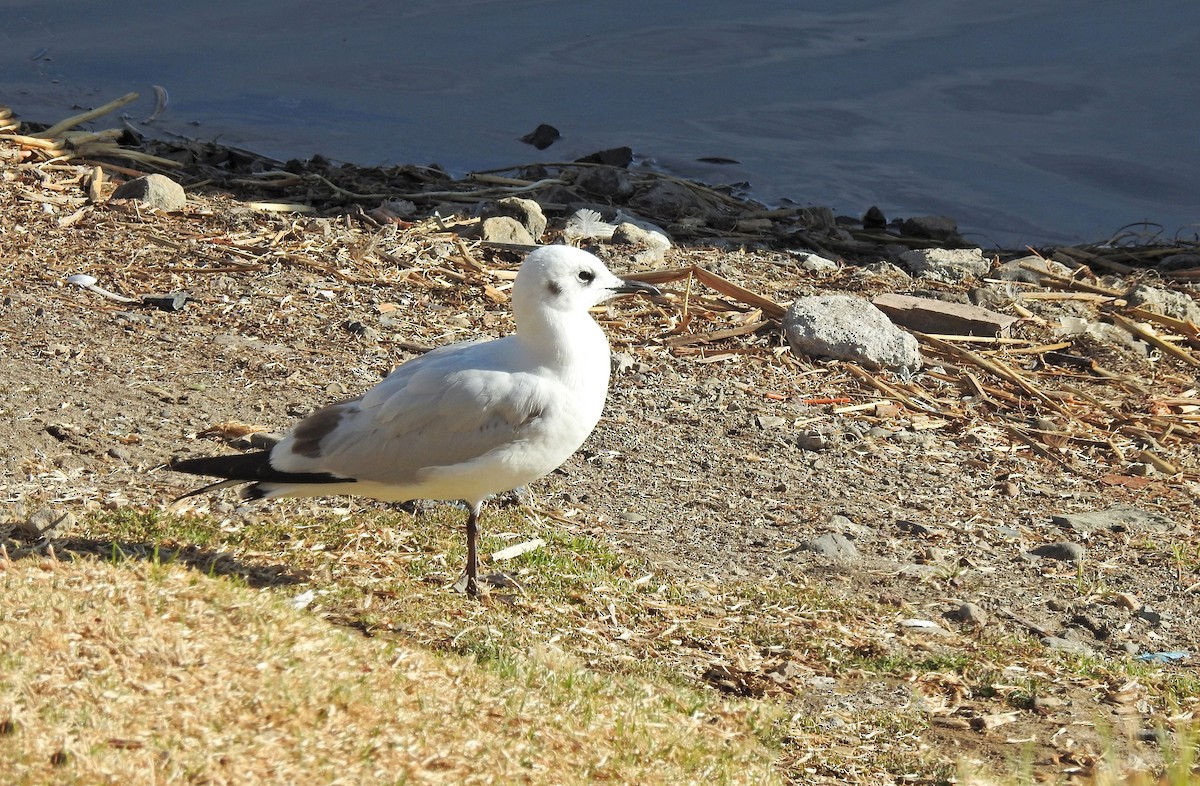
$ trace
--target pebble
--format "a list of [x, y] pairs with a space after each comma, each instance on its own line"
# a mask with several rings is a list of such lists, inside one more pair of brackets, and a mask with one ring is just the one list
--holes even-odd
[[859, 539], [872, 537], [875, 533], [871, 528], [855, 522], [845, 515], [835, 514], [829, 518], [827, 525], [832, 532]]
[[789, 252], [797, 258], [800, 268], [810, 273], [830, 273], [837, 272], [839, 269], [837, 262], [809, 252], [801, 251], [794, 251]]
[[779, 416], [765, 415], [755, 415], [755, 421], [759, 428], [766, 430], [770, 430], [782, 428], [789, 423], [787, 419]]
[[1169, 734], [1165, 729], [1139, 729], [1136, 734], [1136, 739], [1140, 742], [1151, 743], [1157, 745], [1168, 743], [1170, 739]]
[[538, 150], [544, 150], [561, 138], [561, 134], [559, 130], [551, 125], [542, 123], [538, 125], [533, 131], [519, 138], [519, 141], [533, 146]]
[[832, 446], [833, 440], [828, 435], [815, 431], [799, 433], [796, 437], [796, 445], [803, 450], [816, 452], [826, 450]]
[[1044, 269], [1049, 273], [1061, 276], [1070, 276], [1071, 270], [1064, 265], [1056, 261], [1034, 256], [1027, 256], [999, 265], [993, 273], [993, 277], [1008, 281], [1013, 281], [1034, 284], [1039, 284], [1042, 278], [1038, 272], [1025, 269], [1022, 265], [1036, 266]]
[[1113, 595], [1113, 600], [1116, 605], [1123, 607], [1135, 612], [1142, 607], [1140, 600], [1134, 595], [1130, 593], [1120, 592]]
[[1041, 643], [1049, 649], [1072, 653], [1082, 655], [1090, 655], [1094, 654], [1094, 650], [1087, 645], [1081, 642], [1053, 636], [1048, 636], [1041, 639]]
[[982, 627], [986, 625], [988, 620], [988, 616], [984, 610], [976, 604], [968, 601], [963, 603], [956, 608], [946, 612], [945, 616], [950, 619], [966, 625], [977, 627]]
[[1062, 541], [1042, 545], [1032, 549], [1030, 553], [1039, 557], [1068, 562], [1078, 563], [1083, 561], [1086, 550], [1082, 545], [1068, 541]]
[[930, 527], [916, 522], [904, 519], [896, 520], [896, 527], [902, 531], [911, 534], [919, 536], [925, 536], [931, 534], [932, 530]]
[[478, 237], [484, 241], [522, 245], [535, 245], [534, 239], [526, 228], [518, 220], [506, 215], [485, 218], [481, 222], [477, 231]]
[[1060, 698], [1052, 696], [1036, 696], [1033, 701], [1034, 708], [1040, 712], [1046, 713], [1063, 708], [1068, 705], [1068, 702]]
[[858, 557], [858, 552], [852, 541], [839, 533], [827, 532], [805, 542], [789, 552], [794, 553], [801, 550], [813, 552], [836, 559], [848, 560]]
[[950, 632], [930, 620], [913, 618], [901, 619], [899, 622], [900, 626], [907, 629], [935, 635], [950, 635]]
[[547, 228], [547, 220], [540, 205], [536, 201], [519, 197], [507, 197], [485, 206], [481, 214], [481, 218], [502, 217], [507, 217], [515, 220], [524, 227], [531, 239], [535, 241], [541, 237]]
[[64, 537], [75, 528], [76, 520], [72, 513], [51, 508], [42, 508], [31, 515], [24, 521], [17, 524], [14, 532], [27, 539], [58, 538]]

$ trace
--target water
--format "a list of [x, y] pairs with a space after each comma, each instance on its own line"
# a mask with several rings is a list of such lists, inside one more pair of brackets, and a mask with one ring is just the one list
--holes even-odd
[[[575, 157], [623, 144], [663, 170], [716, 183], [749, 182], [751, 195], [770, 204], [787, 199], [857, 216], [875, 204], [889, 216], [946, 213], [981, 244], [1065, 243], [1102, 240], [1127, 223], [1148, 220], [1192, 238], [1200, 227], [1200, 4], [1187, 0], [1136, 4], [1118, 0], [1011, 0], [1001, 3], [942, 0], [874, 0], [657, 3], [613, 0], [603, 4], [550, 0], [418, 0], [401, 4], [368, 0], [174, 4], [137, 0], [115, 3], [0, 2], [0, 100], [33, 120], [52, 121], [136, 89], [144, 98], [126, 112], [135, 120], [151, 114], [154, 83], [168, 87], [172, 101], [156, 126], [165, 131], [220, 141], [283, 159], [319, 154], [360, 164], [438, 163], [456, 172]], [[516, 140], [542, 122], [559, 127], [564, 138], [542, 153]], [[704, 164], [696, 158], [735, 158], [737, 165]]]

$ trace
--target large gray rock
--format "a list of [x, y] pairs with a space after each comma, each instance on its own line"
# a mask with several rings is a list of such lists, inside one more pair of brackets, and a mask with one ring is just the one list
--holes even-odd
[[913, 336], [895, 326], [881, 311], [865, 299], [847, 295], [828, 295], [799, 298], [793, 303], [784, 316], [783, 327], [793, 351], [805, 355], [854, 361], [870, 369], [919, 369], [922, 364], [918, 343]]
[[163, 174], [152, 174], [128, 181], [120, 185], [112, 194], [112, 199], [134, 199], [149, 207], [166, 212], [181, 211], [186, 205], [186, 196], [183, 187]]
[[987, 274], [990, 268], [990, 263], [984, 256], [982, 250], [977, 248], [965, 249], [948, 249], [932, 248], [911, 250], [900, 255], [900, 259], [914, 276], [931, 279], [951, 284], [964, 282], [974, 278], [980, 278]]
[[1200, 326], [1200, 305], [1192, 298], [1185, 293], [1159, 289], [1143, 284], [1135, 288], [1127, 299], [1130, 305], [1143, 307], [1174, 318], [1191, 322]]

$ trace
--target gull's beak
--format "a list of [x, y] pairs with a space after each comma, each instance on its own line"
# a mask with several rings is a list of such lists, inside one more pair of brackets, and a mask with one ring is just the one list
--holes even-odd
[[652, 285], [642, 282], [634, 280], [623, 280], [622, 284], [610, 289], [616, 294], [630, 294], [643, 293], [655, 298], [662, 298], [662, 293], [658, 288]]

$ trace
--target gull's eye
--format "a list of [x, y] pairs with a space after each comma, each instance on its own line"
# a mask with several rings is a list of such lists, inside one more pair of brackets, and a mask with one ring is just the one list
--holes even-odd
[[578, 279], [585, 284], [589, 284], [595, 279], [595, 272], [586, 269], [578, 271]]

